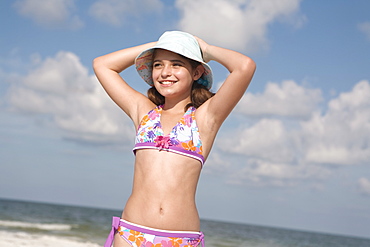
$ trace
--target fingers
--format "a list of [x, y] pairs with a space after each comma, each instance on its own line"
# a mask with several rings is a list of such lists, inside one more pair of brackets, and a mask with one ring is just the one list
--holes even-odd
[[203, 59], [207, 64], [210, 60], [207, 51], [207, 49], [209, 45], [208, 43], [207, 43], [203, 40], [196, 36], [194, 36], [198, 42], [199, 45], [201, 49], [203, 57]]

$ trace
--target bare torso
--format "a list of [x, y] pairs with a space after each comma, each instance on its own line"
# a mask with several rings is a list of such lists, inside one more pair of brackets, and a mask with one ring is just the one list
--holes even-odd
[[132, 194], [128, 200], [122, 215], [122, 218], [131, 222], [154, 228], [168, 230], [178, 230], [199, 231], [200, 227], [199, 218], [195, 202], [195, 197], [196, 189], [201, 169], [201, 164], [198, 160], [174, 153], [163, 151], [145, 149], [143, 150], [138, 150], [136, 154], [135, 171]]

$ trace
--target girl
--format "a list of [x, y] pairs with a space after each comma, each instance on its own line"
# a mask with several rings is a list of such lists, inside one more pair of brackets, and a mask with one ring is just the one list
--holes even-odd
[[[104, 247], [111, 247], [114, 238], [114, 247], [137, 246], [153, 247], [168, 246], [204, 246], [203, 235], [200, 231], [200, 221], [195, 202], [196, 188], [202, 167], [210, 152], [216, 135], [221, 125], [243, 95], [251, 81], [255, 70], [255, 64], [252, 59], [240, 53], [208, 44], [202, 40], [185, 32], [171, 31], [163, 34], [158, 41], [125, 49], [96, 58], [93, 65], [97, 77], [108, 94], [114, 101], [132, 120], [137, 132], [134, 152], [136, 156], [135, 161], [133, 189], [124, 209], [121, 218], [113, 217], [112, 230]], [[142, 78], [149, 84], [148, 97], [131, 88], [118, 74], [133, 64]], [[212, 85], [212, 71], [206, 62], [212, 60], [224, 65], [230, 74], [215, 95], [209, 91]]]

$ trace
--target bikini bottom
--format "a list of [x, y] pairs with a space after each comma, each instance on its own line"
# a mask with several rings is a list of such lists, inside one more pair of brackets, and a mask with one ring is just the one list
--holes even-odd
[[105, 243], [104, 247], [111, 247], [112, 245], [115, 233], [117, 233], [127, 242], [134, 247], [173, 247], [171, 246], [180, 247], [195, 247], [200, 245], [204, 247], [204, 236], [202, 232], [184, 231], [173, 231], [161, 230], [147, 227], [132, 223], [119, 218], [120, 217], [113, 217], [112, 224], [112, 229]]

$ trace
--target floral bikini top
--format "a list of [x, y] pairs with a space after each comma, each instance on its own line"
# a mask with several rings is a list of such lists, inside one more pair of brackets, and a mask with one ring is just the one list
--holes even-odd
[[164, 135], [160, 121], [163, 105], [159, 105], [148, 113], [148, 114], [144, 116], [139, 125], [136, 137], [135, 144], [133, 151], [141, 149], [154, 149], [163, 150], [187, 156], [199, 160], [203, 166], [204, 162], [204, 158], [202, 154], [202, 144], [195, 118], [196, 107], [189, 107], [183, 116], [168, 135]]

